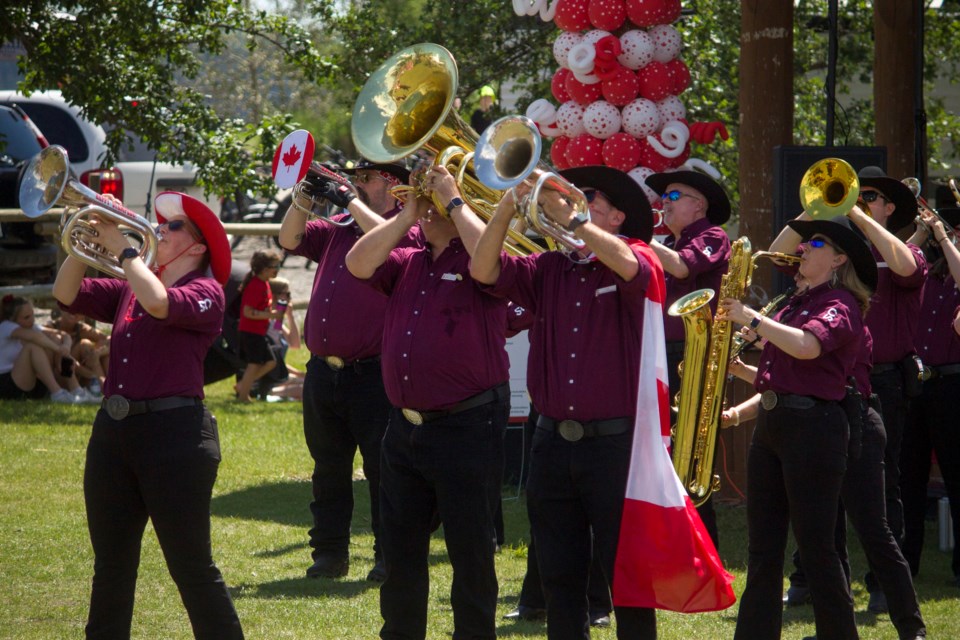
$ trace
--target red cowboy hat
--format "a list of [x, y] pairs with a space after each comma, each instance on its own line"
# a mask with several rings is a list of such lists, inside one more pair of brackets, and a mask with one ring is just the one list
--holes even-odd
[[210, 268], [215, 279], [222, 285], [228, 280], [232, 263], [231, 249], [221, 221], [205, 204], [193, 197], [179, 192], [167, 191], [157, 195], [155, 199], [155, 208], [159, 224], [166, 223], [168, 216], [181, 215], [187, 217], [199, 230], [206, 243], [210, 258]]

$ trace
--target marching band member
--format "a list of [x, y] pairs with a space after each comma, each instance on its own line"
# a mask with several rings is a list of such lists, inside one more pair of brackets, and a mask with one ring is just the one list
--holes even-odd
[[[511, 257], [500, 249], [516, 208], [512, 195], [505, 196], [484, 231], [471, 264], [471, 273], [476, 280], [535, 314], [537, 321], [530, 331], [528, 387], [533, 403], [541, 412], [532, 446], [530, 474], [527, 483], [528, 509], [546, 598], [548, 638], [589, 638], [587, 586], [592, 547], [611, 585], [630, 459], [637, 394], [645, 294], [653, 267], [621, 235], [650, 241], [653, 221], [646, 197], [638, 185], [617, 169], [598, 166], [566, 170], [560, 174], [583, 191], [589, 202], [589, 216], [578, 212], [554, 190], [546, 189], [539, 195], [544, 213], [586, 243], [587, 261], [578, 264], [556, 251], [524, 257]], [[615, 607], [617, 637], [634, 639], [656, 638], [656, 619], [654, 609]]]
[[758, 419], [748, 457], [748, 510], [749, 556], [746, 588], [741, 598], [735, 639], [780, 638], [782, 617], [781, 596], [783, 557], [790, 523], [793, 527], [809, 580], [818, 638], [857, 638], [853, 601], [834, 543], [838, 501], [847, 464], [848, 420], [841, 402], [846, 396], [846, 386], [861, 346], [862, 318], [877, 280], [876, 266], [868, 247], [846, 217], [829, 221], [790, 221], [789, 226], [803, 239], [798, 292], [774, 318], [765, 318], [736, 299], [721, 300], [719, 318], [747, 325], [765, 341], [754, 386], [760, 394], [724, 414], [736, 424], [755, 415]]
[[[943, 224], [924, 211], [925, 228], [931, 228], [935, 259], [924, 287], [917, 339], [917, 347], [925, 365], [929, 367], [930, 378], [924, 382], [922, 395], [911, 402], [901, 457], [905, 531], [903, 550], [914, 576], [919, 572], [923, 541], [931, 452], [935, 452], [949, 498], [955, 538], [960, 524], [960, 436], [956, 428], [955, 403], [960, 391], [960, 294], [957, 287], [960, 277], [960, 254]], [[960, 209], [940, 209], [939, 214], [951, 225], [954, 238], [960, 225]], [[960, 587], [960, 545], [955, 543], [951, 567], [956, 585]]]
[[[722, 276], [727, 272], [730, 258], [730, 239], [720, 225], [728, 221], [730, 216], [730, 202], [723, 188], [709, 176], [697, 171], [675, 171], [651, 175], [646, 180], [647, 185], [661, 196], [665, 224], [671, 233], [662, 244], [655, 241], [650, 245], [660, 260], [664, 270], [666, 289], [665, 309], [684, 295], [705, 287], [719, 292]], [[667, 347], [667, 368], [671, 399], [680, 389], [679, 363], [683, 360], [685, 332], [682, 318], [665, 314], [664, 325]], [[720, 545], [712, 496], [697, 509], [716, 547]], [[710, 303], [712, 312], [716, 311], [718, 301], [715, 297]]]
[[[920, 297], [927, 270], [926, 261], [921, 250], [898, 239], [894, 233], [914, 220], [917, 213], [916, 199], [907, 187], [899, 181], [887, 176], [877, 167], [866, 167], [859, 172], [860, 198], [866, 203], [867, 211], [855, 206], [847, 216], [866, 235], [878, 266], [879, 278], [875, 296], [871, 302], [872, 312], [866, 321], [874, 340], [873, 367], [871, 374], [871, 386], [880, 399], [887, 438], [884, 461], [886, 509], [888, 523], [899, 545], [903, 534], [903, 523], [899, 484], [900, 450], [907, 407], [905, 382], [911, 375], [915, 383], [918, 373], [912, 359], [915, 350], [913, 341], [919, 319]], [[887, 608], [883, 591], [872, 574], [868, 573], [864, 578], [870, 595], [869, 611], [885, 612]], [[770, 251], [793, 252], [800, 237], [787, 227], [773, 242]], [[797, 572], [791, 577], [792, 585], [786, 599], [788, 604], [803, 602], [808, 596]], [[810, 220], [805, 212], [797, 220]]]
[[[354, 224], [340, 227], [321, 220], [307, 221], [307, 213], [291, 206], [284, 217], [279, 237], [280, 245], [290, 252], [318, 262], [304, 326], [304, 338], [311, 355], [307, 363], [303, 392], [304, 436], [314, 464], [312, 477], [313, 499], [310, 505], [313, 523], [309, 536], [313, 563], [306, 571], [307, 577], [339, 578], [348, 574], [350, 530], [353, 511], [353, 461], [359, 447], [369, 491], [375, 562], [366, 579], [381, 582], [385, 574], [379, 542], [380, 445], [386, 426], [390, 406], [383, 387], [380, 358], [386, 297], [358, 281], [345, 269], [345, 256], [361, 236], [385, 219], [393, 218], [401, 209], [401, 203], [389, 193], [389, 188], [405, 183], [410, 173], [399, 163], [377, 164], [362, 161], [353, 172], [358, 198], [345, 186], [330, 180], [323, 185], [324, 197], [353, 216]], [[404, 239], [405, 246], [415, 246], [421, 241], [415, 233]]]
[[[127, 279], [85, 278], [86, 265], [71, 256], [61, 266], [52, 291], [63, 309], [113, 324], [109, 366], [103, 390], [105, 398], [96, 417], [86, 455], [84, 490], [88, 523], [95, 559], [87, 637], [129, 638], [143, 531], [150, 519], [197, 638], [218, 639], [243, 637], [240, 622], [220, 571], [212, 559], [210, 531], [211, 496], [221, 456], [216, 419], [203, 406], [203, 359], [221, 329], [224, 306], [223, 284], [230, 274], [230, 246], [218, 217], [201, 202], [181, 193], [159, 193], [154, 203], [158, 218], [157, 273], [152, 272], [111, 221], [92, 220], [100, 242], [117, 257]], [[205, 275], [208, 265], [214, 277]]]
[[[383, 639], [425, 638], [427, 626], [429, 543], [438, 513], [454, 574], [451, 595], [455, 638], [495, 638], [498, 585], [494, 562], [496, 543], [494, 517], [499, 501], [503, 470], [503, 436], [509, 413], [508, 360], [505, 345], [507, 326], [507, 302], [481, 291], [468, 272], [469, 253], [475, 247], [484, 225], [459, 196], [454, 178], [445, 168], [434, 166], [422, 181], [427, 192], [437, 194], [449, 217], [441, 215], [423, 198], [409, 198], [404, 210], [357, 241], [346, 257], [346, 265], [354, 276], [388, 296], [383, 338], [383, 373], [387, 396], [393, 406], [381, 448], [381, 537], [387, 576], [379, 594], [384, 623], [379, 636]], [[396, 247], [418, 222], [427, 244], [423, 248]]]

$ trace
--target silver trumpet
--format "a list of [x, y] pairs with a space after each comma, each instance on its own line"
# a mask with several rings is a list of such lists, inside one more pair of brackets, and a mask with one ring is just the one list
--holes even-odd
[[92, 217], [113, 221], [127, 238], [133, 240], [143, 262], [151, 267], [155, 260], [158, 238], [152, 226], [145, 218], [126, 208], [110, 201], [81, 183], [72, 175], [66, 150], [60, 146], [54, 145], [45, 148], [29, 162], [21, 179], [19, 191], [20, 207], [28, 218], [38, 218], [56, 205], [65, 207], [61, 220], [61, 246], [65, 252], [91, 267], [119, 278], [126, 279], [117, 257], [97, 242], [98, 232], [90, 222]]
[[[952, 225], [943, 218], [936, 209], [930, 207], [925, 199], [922, 195], [922, 186], [920, 181], [915, 177], [908, 177], [900, 181], [911, 191], [917, 201], [918, 206], [920, 210], [928, 212], [940, 221], [943, 226], [946, 236], [952, 244], [956, 244], [956, 235]], [[915, 219], [915, 223], [924, 226], [928, 233], [928, 239], [931, 243], [934, 240], [933, 229], [919, 214]], [[951, 185], [951, 190], [955, 189], [955, 185]], [[957, 202], [960, 203], [960, 197]]]

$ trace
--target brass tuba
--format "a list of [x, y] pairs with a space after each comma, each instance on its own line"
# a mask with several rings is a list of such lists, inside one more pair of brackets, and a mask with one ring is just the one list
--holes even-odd
[[[88, 222], [91, 216], [112, 221], [117, 224], [123, 234], [136, 242], [141, 259], [151, 267], [155, 258], [158, 239], [153, 227], [145, 218], [122, 206], [108, 201], [101, 195], [76, 180], [71, 174], [66, 150], [59, 146], [53, 145], [43, 149], [27, 166], [20, 183], [19, 194], [20, 207], [28, 218], [37, 218], [58, 204], [66, 208], [61, 218], [61, 244], [64, 251], [87, 265], [121, 279], [126, 278], [117, 258], [97, 242], [97, 230]], [[71, 207], [78, 210], [67, 216]]]
[[839, 158], [827, 158], [816, 162], [808, 168], [801, 180], [800, 191], [800, 202], [806, 212], [814, 219], [829, 219], [846, 214], [858, 201], [860, 188], [858, 175], [850, 164]]
[[[435, 156], [434, 163], [445, 167], [456, 177], [462, 197], [478, 215], [488, 221], [504, 193], [484, 185], [469, 166], [479, 135], [462, 120], [453, 107], [458, 85], [458, 73], [455, 59], [444, 47], [431, 43], [421, 43], [404, 49], [395, 54], [372, 73], [362, 89], [354, 105], [351, 126], [353, 142], [360, 155], [373, 162], [382, 163], [392, 162], [423, 149]], [[541, 247], [522, 233], [511, 230], [507, 242], [507, 250], [517, 255], [527, 255], [542, 251]], [[444, 214], [444, 203], [435, 203], [438, 213]]]

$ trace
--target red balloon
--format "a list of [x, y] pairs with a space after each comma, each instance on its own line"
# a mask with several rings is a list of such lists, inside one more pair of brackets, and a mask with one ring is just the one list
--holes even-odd
[[683, 151], [680, 155], [675, 158], [670, 159], [670, 167], [677, 168], [684, 164], [689, 158], [691, 153], [691, 148], [689, 142]]
[[552, 166], [559, 170], [564, 170], [570, 167], [565, 155], [571, 139], [566, 136], [559, 136], [553, 140], [550, 150], [551, 162]]
[[638, 165], [641, 155], [641, 145], [635, 138], [624, 132], [619, 132], [604, 141], [602, 152], [604, 165], [627, 172]]
[[661, 155], [645, 140], [639, 141], [641, 148], [640, 164], [649, 168], [656, 172], [662, 172], [671, 166], [669, 159]]
[[623, 0], [590, 0], [588, 12], [589, 20], [595, 28], [607, 31], [614, 31], [620, 28], [626, 19], [627, 15], [626, 7]]
[[627, 0], [626, 5], [627, 15], [631, 22], [640, 27], [648, 27], [660, 24], [671, 24], [680, 17], [681, 7], [681, 0]]
[[557, 27], [563, 30], [577, 32], [589, 28], [590, 22], [588, 14], [589, 0], [559, 0], [556, 6], [554, 21]]
[[605, 100], [617, 106], [625, 106], [634, 100], [640, 92], [640, 83], [636, 73], [626, 67], [621, 67], [616, 76], [610, 80], [606, 80], [601, 83], [602, 95]]
[[572, 99], [566, 88], [566, 81], [568, 77], [574, 76], [569, 69], [560, 67], [555, 73], [551, 82], [551, 92], [555, 99], [561, 104]]
[[581, 105], [586, 106], [601, 98], [601, 83], [589, 84], [585, 84], [576, 79], [573, 73], [569, 73], [565, 82], [565, 87], [571, 99]]
[[654, 61], [641, 68], [637, 73], [639, 84], [639, 95], [644, 98], [657, 102], [665, 98], [670, 95], [673, 88], [673, 81], [665, 64]]
[[691, 75], [688, 67], [681, 59], [674, 59], [665, 64], [672, 79], [673, 88], [670, 93], [673, 95], [679, 95], [689, 87], [691, 79]]
[[582, 134], [572, 139], [568, 145], [566, 151], [566, 159], [571, 167], [578, 167], [603, 164], [602, 148], [604, 141], [589, 134]]

